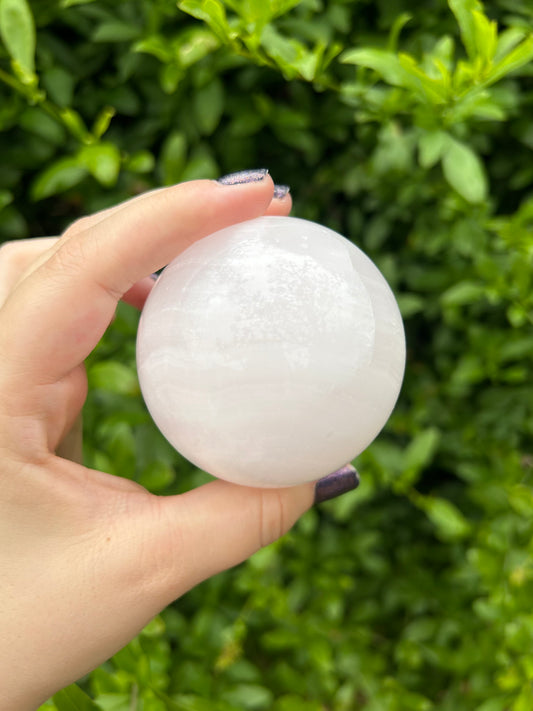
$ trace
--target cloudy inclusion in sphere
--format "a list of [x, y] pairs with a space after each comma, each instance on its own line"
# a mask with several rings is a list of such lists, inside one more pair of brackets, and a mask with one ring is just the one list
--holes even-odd
[[234, 225], [194, 243], [165, 269], [145, 304], [139, 327], [137, 343], [137, 365], [142, 392], [154, 421], [172, 445], [198, 467], [222, 479], [250, 486], [288, 486], [317, 479], [351, 461], [375, 438], [387, 420], [399, 395], [405, 364], [405, 339], [399, 308], [385, 279], [367, 256], [344, 237], [321, 225], [298, 218], [267, 216]]

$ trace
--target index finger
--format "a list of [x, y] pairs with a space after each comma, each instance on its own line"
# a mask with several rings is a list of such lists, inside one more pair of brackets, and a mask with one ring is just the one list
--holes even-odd
[[53, 383], [61, 379], [82, 362], [95, 346], [111, 321], [118, 301], [138, 281], [164, 266], [194, 241], [229, 225], [262, 215], [272, 200], [274, 185], [267, 175], [260, 181], [226, 186], [213, 181], [192, 181], [153, 192], [141, 201], [135, 201], [112, 213], [96, 224], [72, 236], [57, 248], [45, 262], [18, 285], [0, 311], [0, 355], [11, 367], [11, 380], [21, 380], [25, 386]]

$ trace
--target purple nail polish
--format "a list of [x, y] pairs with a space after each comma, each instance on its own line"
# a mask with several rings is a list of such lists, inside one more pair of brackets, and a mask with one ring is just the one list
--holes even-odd
[[321, 479], [315, 484], [315, 499], [314, 503], [317, 504], [337, 497], [358, 487], [360, 482], [359, 475], [357, 471], [350, 463]]
[[273, 197], [275, 199], [282, 199], [289, 193], [290, 189], [291, 188], [287, 185], [278, 185], [276, 184], [274, 188], [274, 192]]
[[246, 170], [233, 173], [221, 177], [216, 181], [223, 185], [237, 185], [262, 181], [268, 174], [268, 169], [256, 169], [252, 170]]

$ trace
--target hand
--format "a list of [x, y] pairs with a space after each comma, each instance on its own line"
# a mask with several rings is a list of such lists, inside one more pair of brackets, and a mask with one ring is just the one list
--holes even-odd
[[216, 481], [179, 496], [156, 497], [132, 481], [89, 469], [58, 455], [58, 448], [75, 421], [86, 397], [87, 385], [83, 362], [108, 327], [120, 298], [141, 307], [154, 282], [147, 276], [163, 266], [195, 240], [231, 224], [265, 214], [288, 214], [291, 198], [273, 199], [273, 185], [268, 175], [255, 182], [225, 186], [212, 181], [195, 181], [149, 193], [75, 223], [61, 237], [13, 242], [0, 249], [0, 639], [0, 711], [28, 711], [103, 662], [130, 641], [154, 615], [201, 580], [237, 564], [284, 533], [313, 502], [313, 485], [267, 490], [249, 488]]

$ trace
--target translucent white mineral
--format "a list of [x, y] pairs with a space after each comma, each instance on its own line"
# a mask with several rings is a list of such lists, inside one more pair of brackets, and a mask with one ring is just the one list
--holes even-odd
[[287, 486], [320, 478], [352, 460], [375, 438], [391, 414], [401, 387], [405, 362], [405, 338], [400, 312], [387, 282], [369, 258], [348, 240], [326, 227], [296, 217], [261, 217], [224, 229], [195, 243], [169, 264], [157, 281], [143, 311], [138, 331], [137, 362], [142, 393], [153, 419], [170, 443], [193, 464], [217, 477], [248, 486]]

